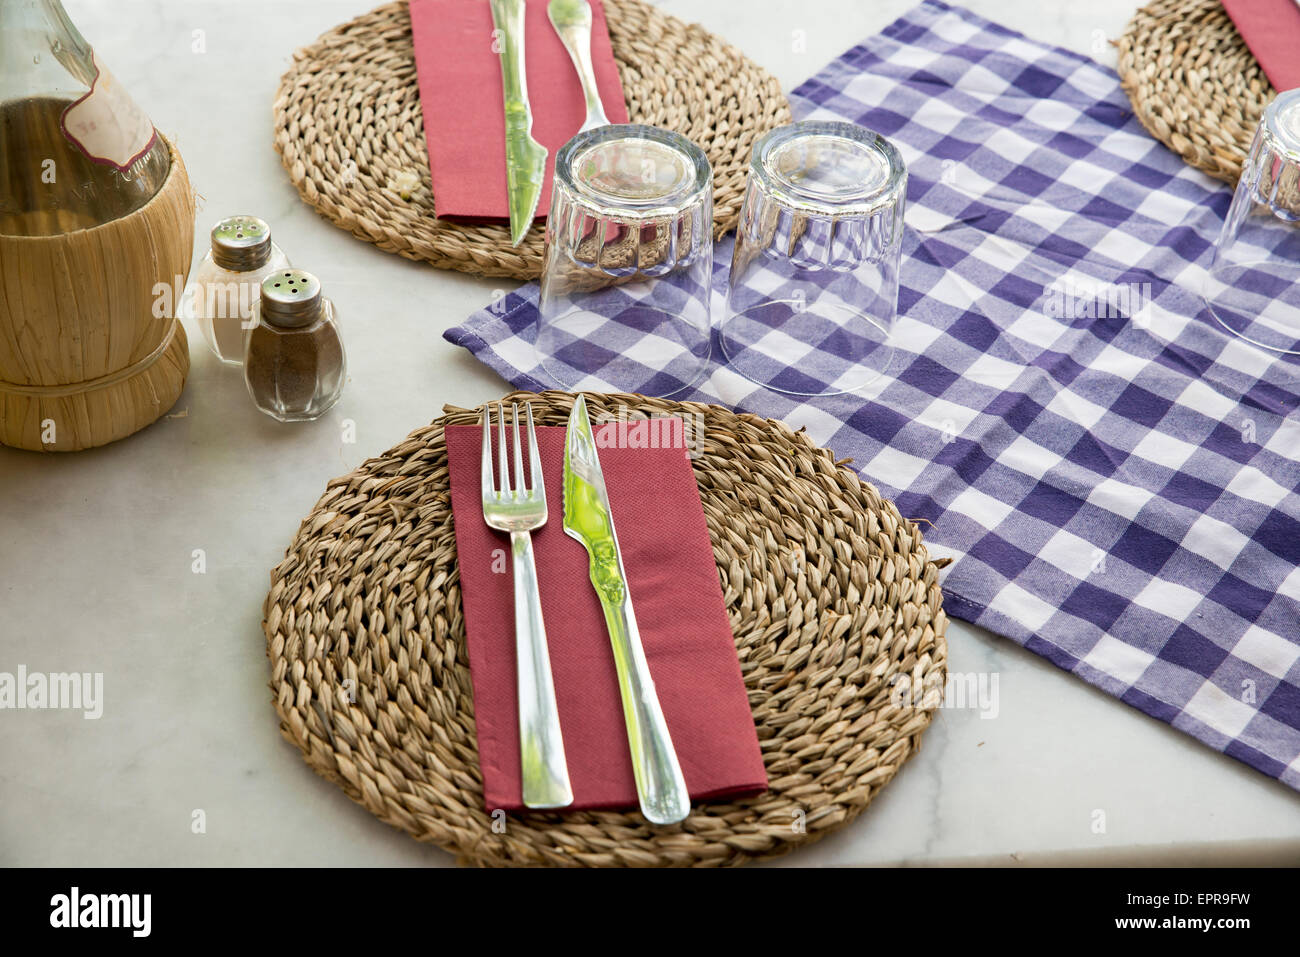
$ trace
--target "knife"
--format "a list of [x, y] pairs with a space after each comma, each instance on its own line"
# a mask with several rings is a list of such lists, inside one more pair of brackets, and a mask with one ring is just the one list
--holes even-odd
[[684, 819], [690, 812], [690, 800], [682, 772], [663, 716], [641, 642], [615, 531], [606, 487], [584, 396], [578, 396], [569, 418], [565, 444], [563, 492], [565, 532], [583, 544], [590, 555], [589, 573], [600, 601], [611, 640], [640, 807], [646, 819], [655, 824], [670, 824]]
[[534, 219], [542, 188], [548, 151], [531, 136], [532, 116], [527, 93], [524, 46], [525, 40], [525, 0], [490, 0], [491, 11], [499, 39], [503, 85], [506, 138], [506, 163], [511, 236], [512, 244], [516, 246], [522, 241]]

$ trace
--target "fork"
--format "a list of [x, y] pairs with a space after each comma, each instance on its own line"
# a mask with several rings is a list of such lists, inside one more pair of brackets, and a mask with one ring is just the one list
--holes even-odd
[[526, 404], [529, 438], [530, 488], [526, 486], [521, 450], [518, 404], [512, 402], [514, 485], [512, 490], [507, 458], [504, 404], [498, 403], [498, 453], [499, 491], [493, 479], [490, 406], [485, 405], [482, 418], [482, 503], [486, 525], [511, 535], [523, 804], [531, 808], [565, 807], [573, 802], [560, 726], [541, 607], [539, 587], [530, 532], [543, 526], [547, 520], [547, 506], [537, 438], [530, 404]]
[[592, 11], [587, 0], [550, 0], [548, 7], [548, 16], [555, 30], [569, 54], [582, 86], [588, 116], [578, 132], [584, 132], [599, 127], [610, 125], [603, 108], [591, 59], [591, 45]]

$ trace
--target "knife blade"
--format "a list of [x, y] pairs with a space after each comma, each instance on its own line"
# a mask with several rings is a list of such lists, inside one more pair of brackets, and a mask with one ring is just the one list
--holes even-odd
[[565, 532], [583, 544], [589, 555], [589, 573], [602, 607], [613, 650], [640, 807], [645, 818], [655, 824], [670, 824], [684, 819], [690, 812], [690, 798], [659, 702], [638, 631], [594, 434], [583, 395], [578, 396], [569, 418], [565, 444], [563, 492]]
[[548, 150], [532, 137], [532, 115], [528, 97], [525, 64], [525, 0], [491, 0], [490, 6], [499, 42], [503, 85], [506, 140], [506, 163], [511, 236], [512, 244], [516, 246], [522, 241], [534, 219], [543, 185]]

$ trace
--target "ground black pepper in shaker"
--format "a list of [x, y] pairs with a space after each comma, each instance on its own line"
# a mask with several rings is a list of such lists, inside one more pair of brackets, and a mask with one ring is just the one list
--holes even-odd
[[302, 421], [316, 419], [334, 405], [341, 393], [346, 377], [346, 358], [332, 301], [322, 295], [318, 278], [302, 269], [286, 269], [269, 275], [262, 283], [261, 298], [254, 316], [256, 323], [248, 332], [245, 351], [245, 377], [249, 392], [258, 408], [280, 421]]

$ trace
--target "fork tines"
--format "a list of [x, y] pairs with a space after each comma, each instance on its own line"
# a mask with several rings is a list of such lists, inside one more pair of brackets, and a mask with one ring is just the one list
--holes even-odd
[[525, 480], [518, 403], [512, 403], [512, 426], [514, 473], [513, 488], [509, 471], [504, 405], [497, 402], [497, 469], [495, 482], [492, 463], [491, 406], [485, 404], [482, 417], [483, 440], [481, 458], [483, 498], [538, 497], [545, 501], [544, 484], [534, 420], [530, 403], [525, 403], [528, 426], [528, 446], [529, 470], [527, 482]]

